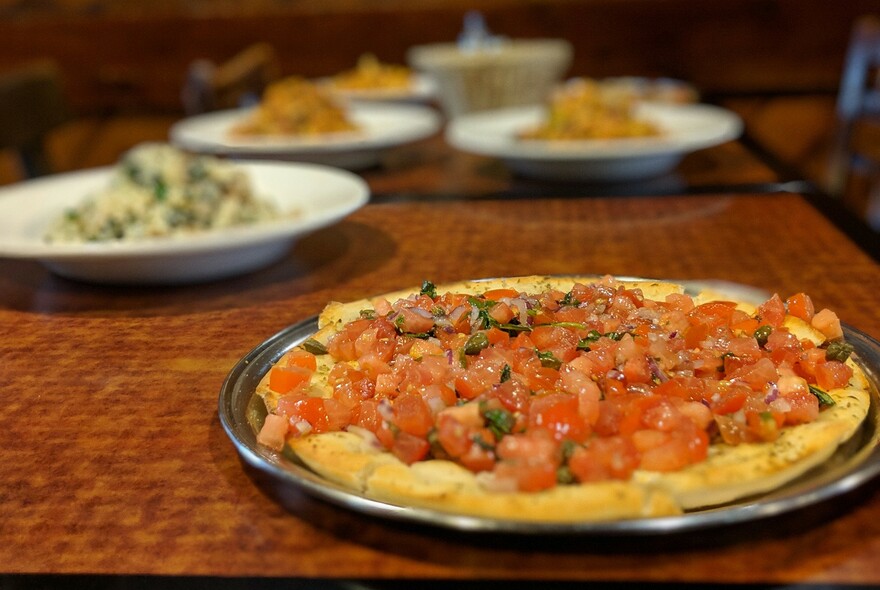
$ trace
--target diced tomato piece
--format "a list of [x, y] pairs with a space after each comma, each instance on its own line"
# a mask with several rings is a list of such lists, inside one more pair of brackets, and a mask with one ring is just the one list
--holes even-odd
[[779, 375], [777, 368], [771, 360], [767, 358], [762, 358], [753, 364], [743, 366], [727, 375], [728, 380], [744, 383], [756, 391], [763, 391], [768, 382], [774, 382], [778, 379]]
[[804, 293], [798, 293], [788, 298], [785, 303], [788, 313], [793, 316], [801, 319], [807, 322], [811, 321], [815, 312], [814, 306], [810, 297]]
[[640, 467], [647, 470], [665, 472], [676, 471], [705, 458], [708, 446], [708, 435], [703, 431], [698, 429], [692, 424], [688, 426], [683, 424], [681, 429], [670, 433], [659, 433], [664, 436], [654, 438], [649, 448], [644, 448], [641, 453]]
[[394, 434], [394, 441], [390, 449], [393, 454], [406, 464], [410, 464], [424, 459], [428, 456], [430, 449], [430, 445], [426, 439], [421, 437], [415, 436], [402, 430]]
[[591, 429], [579, 411], [579, 400], [577, 396], [565, 393], [551, 393], [544, 395], [537, 396], [532, 399], [529, 411], [529, 429], [545, 429], [556, 441], [571, 440], [582, 443], [590, 433]]
[[302, 349], [297, 348], [290, 351], [284, 355], [284, 359], [278, 364], [283, 364], [289, 367], [300, 367], [314, 372], [317, 368], [317, 361], [316, 356], [312, 353]]
[[258, 443], [280, 452], [284, 446], [288, 429], [288, 421], [284, 416], [273, 414], [268, 414], [265, 419], [264, 423], [259, 432], [257, 438]]
[[[285, 398], [279, 399], [279, 411], [287, 415], [292, 426], [291, 432], [306, 434], [327, 432], [329, 429], [329, 422], [323, 399], [318, 397], [312, 397], [304, 396], [294, 400], [289, 406], [282, 406], [282, 402]], [[301, 428], [300, 422], [307, 422], [310, 428], [306, 429]]]
[[493, 434], [488, 428], [482, 428], [478, 429], [472, 429], [469, 433], [468, 447], [466, 451], [457, 458], [462, 465], [471, 471], [475, 472], [490, 471], [496, 466], [496, 456], [493, 449], [495, 439]]
[[474, 399], [491, 388], [494, 384], [500, 382], [499, 378], [491, 368], [485, 367], [471, 367], [465, 372], [459, 375], [455, 380], [455, 390], [462, 399], [469, 400]]
[[647, 358], [643, 355], [628, 358], [624, 363], [622, 371], [628, 384], [640, 383], [644, 384], [652, 381], [653, 376]]
[[822, 309], [813, 316], [811, 325], [822, 333], [827, 339], [831, 340], [843, 337], [843, 333], [840, 320], [835, 312], [827, 309]]
[[367, 329], [372, 325], [372, 321], [365, 319], [359, 319], [351, 322], [347, 324], [337, 333], [330, 338], [327, 344], [328, 353], [335, 359], [340, 360], [356, 360], [359, 355], [355, 348], [355, 342], [362, 332]]
[[394, 400], [393, 405], [394, 422], [400, 430], [417, 437], [425, 438], [434, 424], [433, 416], [430, 407], [420, 395], [413, 393], [407, 393], [401, 395]]
[[529, 388], [534, 392], [543, 392], [555, 390], [560, 377], [558, 371], [551, 367], [545, 367], [538, 363], [534, 363], [525, 369], [523, 375]]
[[559, 360], [565, 362], [572, 360], [577, 354], [577, 347], [579, 339], [575, 331], [565, 328], [557, 326], [538, 326], [533, 329], [530, 336], [532, 341], [540, 351], [550, 352]]
[[509, 288], [499, 288], [486, 291], [482, 296], [486, 299], [494, 301], [498, 301], [504, 298], [516, 298], [520, 295], [515, 289]]
[[803, 389], [786, 393], [783, 397], [790, 407], [785, 414], [785, 424], [791, 425], [805, 423], [813, 421], [819, 416], [819, 403], [817, 398], [807, 390]]
[[419, 334], [428, 332], [432, 330], [434, 326], [434, 320], [430, 313], [418, 308], [403, 307], [399, 310], [399, 314], [395, 320], [395, 324], [399, 327], [401, 331], [412, 334]]
[[510, 306], [506, 303], [500, 302], [492, 306], [488, 311], [489, 316], [495, 321], [501, 324], [508, 324], [518, 313]]
[[327, 427], [329, 431], [338, 431], [343, 429], [350, 424], [354, 415], [354, 409], [353, 407], [334, 398], [323, 398], [324, 409], [327, 416]]
[[379, 401], [372, 399], [368, 399], [360, 402], [357, 408], [356, 416], [352, 416], [352, 423], [358, 426], [375, 433], [380, 428], [381, 419], [378, 410]]
[[782, 325], [786, 314], [785, 306], [778, 294], [775, 294], [769, 299], [757, 307], [757, 314], [760, 319], [760, 323], [774, 327], [778, 327]]
[[437, 423], [437, 432], [436, 430], [437, 441], [443, 449], [450, 457], [457, 458], [465, 454], [468, 450], [471, 444], [469, 433], [469, 428], [463, 424], [451, 414], [446, 413], [442, 413], [438, 416]]
[[626, 395], [627, 391], [625, 384], [616, 379], [609, 378], [604, 379], [604, 386], [605, 394], [608, 398]]
[[517, 482], [518, 489], [525, 491], [536, 491], [556, 486], [557, 472], [561, 459], [558, 444], [543, 432], [537, 431], [528, 434], [512, 435], [505, 436], [497, 445], [496, 452], [500, 460], [494, 469], [495, 476], [501, 478], [514, 478]]
[[523, 463], [502, 461], [496, 464], [493, 473], [498, 480], [514, 480], [518, 490], [526, 492], [535, 492], [555, 487], [557, 483], [557, 468], [551, 464], [532, 462]]
[[697, 306], [689, 313], [689, 317], [693, 319], [695, 324], [703, 324], [710, 328], [714, 328], [722, 326], [728, 326], [735, 310], [735, 303], [724, 301], [712, 301]]
[[619, 436], [612, 436], [605, 438], [595, 438], [591, 440], [588, 446], [575, 449], [568, 461], [569, 468], [575, 478], [580, 482], [590, 482], [611, 479], [628, 479], [639, 464], [640, 459], [638, 451], [629, 439]]
[[846, 387], [853, 374], [851, 367], [839, 361], [831, 360], [821, 364], [816, 367], [816, 383], [822, 389], [827, 391], [834, 389]]
[[309, 382], [313, 373], [312, 370], [296, 366], [274, 366], [269, 373], [269, 388], [277, 393], [286, 394]]
[[657, 385], [654, 389], [654, 393], [661, 396], [679, 398], [684, 399], [688, 399], [688, 390], [680, 379], [676, 378], [677, 379], [670, 379]]
[[688, 327], [683, 334], [687, 349], [694, 349], [699, 348], [702, 342], [708, 338], [710, 326], [705, 323], [697, 323]]
[[531, 393], [528, 388], [523, 383], [518, 380], [508, 380], [493, 388], [491, 392], [492, 397], [498, 399], [504, 408], [512, 412], [524, 412], [528, 407], [530, 401]]
[[730, 387], [725, 391], [720, 394], [719, 398], [711, 403], [711, 409], [717, 415], [725, 415], [734, 413], [742, 409], [749, 395], [749, 390], [744, 387], [735, 385]]

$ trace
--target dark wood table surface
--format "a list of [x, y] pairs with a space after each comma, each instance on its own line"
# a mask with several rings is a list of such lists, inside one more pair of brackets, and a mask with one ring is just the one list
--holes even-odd
[[391, 153], [383, 168], [364, 172], [375, 194], [371, 203], [337, 224], [304, 237], [280, 263], [241, 277], [202, 285], [145, 288], [91, 285], [55, 277], [35, 262], [0, 259], [0, 386], [4, 404], [0, 446], [0, 578], [11, 588], [32, 584], [94, 584], [146, 579], [149, 586], [212, 582], [217, 588], [242, 582], [363, 580], [375, 586], [418, 587], [437, 580], [608, 583], [880, 584], [880, 495], [876, 481], [833, 503], [777, 519], [668, 537], [486, 536], [393, 523], [334, 507], [295, 491], [280, 499], [243, 467], [217, 416], [218, 393], [228, 371], [250, 350], [286, 326], [314, 316], [329, 299], [347, 300], [422, 283], [507, 275], [577, 273], [734, 281], [785, 295], [805, 290], [819, 306], [835, 308], [843, 320], [878, 339], [880, 276], [873, 237], [835, 217], [815, 195], [800, 193], [738, 141], [690, 155], [670, 177], [639, 186], [548, 185], [510, 177], [497, 161], [454, 153], [437, 138]]

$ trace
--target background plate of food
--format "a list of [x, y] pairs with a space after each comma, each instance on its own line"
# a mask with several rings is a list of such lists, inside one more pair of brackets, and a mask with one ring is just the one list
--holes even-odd
[[417, 105], [359, 103], [346, 106], [342, 111], [346, 125], [328, 126], [326, 132], [319, 124], [307, 131], [292, 130], [288, 132], [283, 126], [267, 123], [250, 126], [260, 114], [260, 109], [228, 110], [191, 117], [174, 125], [170, 133], [171, 141], [179, 147], [197, 152], [246, 158], [273, 159], [316, 163], [354, 170], [364, 169], [380, 164], [382, 156], [389, 149], [426, 138], [436, 133], [441, 125], [439, 114], [431, 108]]
[[335, 96], [344, 100], [357, 101], [424, 102], [433, 98], [435, 93], [435, 84], [433, 79], [423, 74], [414, 72], [406, 66], [381, 62], [373, 54], [364, 54], [359, 58], [355, 67], [336, 75], [318, 80], [318, 84], [327, 89]]
[[189, 156], [165, 144], [146, 144], [129, 151], [116, 166], [63, 174], [4, 187], [0, 192], [0, 257], [38, 260], [58, 275], [90, 282], [124, 284], [184, 284], [224, 278], [259, 269], [282, 258], [297, 238], [341, 219], [366, 203], [370, 192], [364, 181], [352, 173], [317, 165], [270, 162], [234, 164], [211, 156]]
[[[597, 126], [575, 115], [573, 123], [565, 114], [554, 113], [543, 106], [523, 107], [470, 114], [453, 119], [447, 127], [446, 136], [451, 145], [463, 151], [501, 158], [514, 173], [549, 180], [611, 182], [644, 179], [670, 172], [687, 153], [721, 144], [739, 137], [743, 125], [738, 116], [727, 110], [705, 104], [685, 104], [681, 105], [644, 102], [633, 106], [630, 116], [622, 116], [618, 113], [589, 120], [601, 122]], [[585, 124], [589, 129], [578, 129]]]

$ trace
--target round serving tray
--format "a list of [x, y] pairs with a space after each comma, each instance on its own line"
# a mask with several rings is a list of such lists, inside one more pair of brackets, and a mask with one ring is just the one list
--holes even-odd
[[317, 331], [317, 318], [313, 317], [279, 332], [252, 350], [234, 366], [222, 386], [219, 398], [219, 414], [223, 427], [244, 462], [266, 476], [272, 484], [282, 489], [293, 488], [346, 509], [377, 517], [463, 531], [521, 534], [650, 535], [686, 532], [752, 522], [783, 515], [823, 503], [854, 491], [880, 474], [880, 419], [878, 389], [880, 381], [880, 343], [866, 334], [850, 326], [844, 326], [846, 340], [855, 347], [855, 360], [867, 374], [871, 390], [871, 405], [866, 420], [849, 441], [840, 447], [829, 460], [795, 480], [771, 492], [709, 509], [693, 510], [677, 516], [595, 522], [581, 521], [543, 523], [523, 520], [485, 518], [401, 505], [374, 500], [323, 478], [292, 458], [257, 444], [256, 436], [266, 415], [266, 409], [255, 390], [261, 379], [284, 353], [301, 343]]

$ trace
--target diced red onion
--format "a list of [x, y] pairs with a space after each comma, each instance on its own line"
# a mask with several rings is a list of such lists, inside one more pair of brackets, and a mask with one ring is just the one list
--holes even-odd
[[765, 403], [769, 404], [774, 401], [779, 397], [780, 392], [777, 383], [770, 381], [765, 388], [765, 392], [766, 394], [764, 400]]
[[362, 427], [354, 425], [350, 425], [345, 429], [349, 432], [356, 435], [362, 439], [369, 445], [376, 448], [381, 448], [381, 444], [380, 442], [374, 433]]
[[410, 307], [410, 311], [419, 316], [426, 319], [435, 319], [432, 313], [420, 307]]
[[665, 382], [669, 380], [669, 377], [665, 374], [656, 361], [653, 357], [648, 357], [647, 362], [652, 375], [660, 382]]
[[379, 403], [377, 407], [377, 411], [382, 418], [387, 421], [391, 421], [393, 418], [393, 409], [389, 400], [383, 398]]
[[298, 420], [293, 423], [293, 426], [299, 434], [307, 434], [311, 431], [313, 427], [308, 421], [304, 420]]

